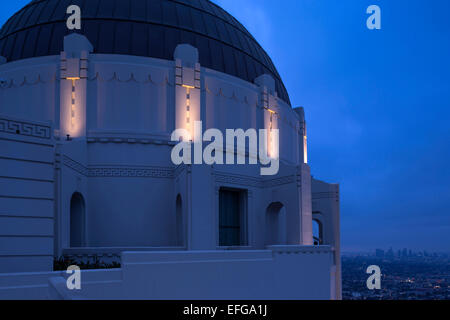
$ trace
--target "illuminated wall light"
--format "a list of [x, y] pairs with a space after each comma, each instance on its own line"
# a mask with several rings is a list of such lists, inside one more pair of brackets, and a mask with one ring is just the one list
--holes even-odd
[[192, 139], [193, 135], [192, 128], [191, 109], [190, 93], [191, 87], [187, 86], [183, 86], [186, 88], [186, 128], [190, 133], [191, 137], [189, 138]]
[[273, 114], [274, 113], [270, 112], [270, 116], [269, 131], [269, 147], [268, 145], [269, 155], [270, 157], [273, 156], [273, 144], [274, 144], [272, 131], [273, 129]]
[[276, 116], [276, 112], [268, 108], [265, 109], [270, 113], [269, 123], [268, 142], [268, 149], [267, 147], [268, 156], [271, 158], [275, 158], [277, 157], [276, 146], [276, 142], [274, 141], [273, 128], [273, 118], [275, 114]]
[[70, 125], [72, 133], [73, 134], [74, 134], [76, 127], [75, 129], [76, 123], [76, 81], [81, 79], [78, 77], [68, 77], [65, 79], [71, 81], [71, 89], [70, 100], [71, 98], [70, 107]]
[[307, 146], [307, 137], [305, 134], [304, 139], [304, 163], [307, 164], [308, 162], [308, 156], [307, 151], [308, 153]]
[[71, 123], [72, 129], [74, 128], [75, 124], [75, 106], [76, 102], [75, 97], [75, 93], [76, 87], [75, 89], [76, 81], [78, 79], [72, 78], [68, 79], [72, 81], [71, 96]]
[[189, 130], [190, 126], [190, 90], [191, 89], [187, 88], [186, 93], [186, 121], [187, 127]]
[[307, 132], [306, 123], [304, 123], [304, 132], [303, 136], [304, 140], [303, 142], [304, 154], [304, 163], [307, 164], [308, 162], [308, 157], [307, 140]]

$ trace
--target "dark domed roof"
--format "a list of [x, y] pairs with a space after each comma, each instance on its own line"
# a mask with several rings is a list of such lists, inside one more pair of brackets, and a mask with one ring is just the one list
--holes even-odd
[[158, 58], [172, 60], [175, 47], [181, 43], [188, 43], [199, 49], [200, 65], [252, 82], [257, 77], [265, 73], [271, 74], [276, 82], [276, 89], [280, 98], [290, 104], [288, 94], [277, 71], [270, 58], [248, 31], [233, 17], [221, 8], [207, 0], [33, 0], [7, 21], [0, 31], [0, 55], [6, 57], [9, 62], [27, 58], [59, 54], [63, 49], [63, 37], [71, 32], [66, 28], [67, 8], [72, 4], [80, 5], [82, 13], [82, 34], [86, 35], [94, 47], [94, 53], [123, 54]]

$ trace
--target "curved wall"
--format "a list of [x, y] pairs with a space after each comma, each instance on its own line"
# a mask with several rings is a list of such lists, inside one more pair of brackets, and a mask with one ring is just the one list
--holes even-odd
[[36, 58], [3, 64], [0, 64], [0, 79], [3, 81], [0, 85], [0, 113], [10, 116], [38, 121], [50, 121], [54, 124], [55, 128], [59, 128], [59, 98], [60, 94], [59, 73], [59, 58], [56, 56]]
[[[61, 227], [61, 248], [69, 245], [68, 202], [74, 192], [81, 192], [86, 200], [86, 245], [91, 246], [133, 246], [160, 247], [177, 245], [176, 222], [176, 203], [174, 167], [170, 159], [171, 146], [168, 142], [176, 120], [175, 62], [150, 58], [115, 55], [91, 54], [89, 58], [89, 67], [86, 90], [81, 96], [86, 96], [86, 133], [74, 140], [80, 145], [74, 149], [62, 136], [59, 142], [63, 154], [77, 164], [71, 167], [63, 166], [60, 172], [60, 192], [57, 196], [61, 203], [60, 223]], [[56, 56], [23, 60], [0, 65], [0, 78], [7, 79], [0, 91], [0, 113], [25, 119], [54, 122], [57, 136], [60, 126], [60, 101], [69, 101], [70, 97], [64, 97], [65, 91], [59, 89], [63, 80], [59, 80], [60, 59]], [[204, 128], [232, 129], [267, 128], [267, 112], [261, 105], [261, 87], [238, 78], [209, 69], [201, 68], [200, 110]], [[296, 166], [301, 163], [302, 156], [300, 119], [291, 107], [275, 96], [269, 95], [269, 107], [276, 112], [274, 127], [280, 129], [280, 157], [283, 163]], [[242, 166], [225, 168], [230, 172], [242, 173]], [[259, 170], [249, 170], [250, 174], [259, 179]], [[299, 210], [296, 205], [290, 205], [293, 214]], [[257, 234], [255, 240], [261, 242], [263, 235]], [[254, 208], [264, 213], [265, 208], [258, 206]], [[258, 197], [264, 194], [257, 192]]]

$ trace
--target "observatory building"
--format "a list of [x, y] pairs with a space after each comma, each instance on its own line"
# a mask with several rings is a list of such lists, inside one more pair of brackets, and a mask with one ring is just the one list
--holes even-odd
[[[0, 299], [69, 299], [73, 298], [104, 299], [341, 299], [339, 211], [339, 186], [312, 179], [308, 162], [306, 124], [303, 108], [293, 108], [284, 84], [271, 59], [250, 33], [231, 15], [209, 0], [33, 0], [8, 20], [0, 31]], [[170, 156], [176, 143], [170, 137], [176, 128], [193, 132], [193, 124], [202, 121], [203, 130], [215, 128], [225, 133], [226, 129], [279, 129], [279, 170], [275, 176], [260, 175], [260, 165], [250, 165], [251, 151], [243, 150], [246, 165], [174, 164]], [[120, 268], [82, 271], [82, 290], [71, 290], [66, 287], [66, 271], [54, 271], [54, 262], [61, 259], [84, 262], [97, 261], [120, 263]], [[65, 24], [69, 5], [79, 5], [82, 18], [81, 30], [70, 31]]]

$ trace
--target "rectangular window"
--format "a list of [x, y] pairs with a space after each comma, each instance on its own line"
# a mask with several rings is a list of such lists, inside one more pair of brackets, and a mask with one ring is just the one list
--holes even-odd
[[246, 205], [247, 201], [247, 192], [243, 191], [227, 189], [221, 189], [219, 193], [219, 246], [224, 247], [239, 246], [243, 246], [247, 245], [247, 231], [246, 229], [247, 225], [246, 221], [247, 211]]

